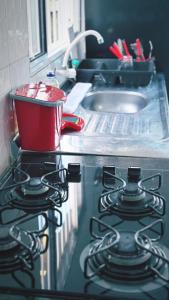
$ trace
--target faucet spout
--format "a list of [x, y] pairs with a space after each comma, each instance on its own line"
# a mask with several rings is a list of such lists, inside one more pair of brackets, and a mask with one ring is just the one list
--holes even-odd
[[89, 35], [92, 35], [96, 37], [98, 44], [100, 44], [104, 43], [104, 40], [100, 33], [94, 30], [88, 30], [83, 32], [78, 35], [77, 36], [72, 42], [67, 49], [64, 56], [62, 66], [64, 68], [68, 68], [68, 61], [70, 52], [75, 45], [80, 41], [80, 39], [85, 37]]

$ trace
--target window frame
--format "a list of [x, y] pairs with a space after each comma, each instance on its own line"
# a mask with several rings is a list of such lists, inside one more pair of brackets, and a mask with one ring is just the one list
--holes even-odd
[[46, 17], [45, 13], [46, 9], [46, 5], [45, 0], [38, 0], [39, 2], [39, 15], [40, 31], [40, 40], [41, 52], [39, 56], [37, 57], [44, 55], [46, 53], [47, 49], [46, 31]]
[[[58, 0], [62, 5], [62, 19], [64, 23], [65, 27], [63, 29], [62, 23], [60, 25], [65, 35], [63, 40], [57, 44], [55, 48], [50, 51], [47, 46], [47, 20], [46, 16], [47, 4], [46, 6], [48, 0], [37, 0], [39, 4], [39, 9], [41, 17], [40, 16], [41, 39], [41, 52], [35, 56], [30, 59], [30, 73], [32, 77], [37, 74], [50, 65], [52, 66], [54, 62], [59, 64], [62, 60], [62, 56], [66, 48], [70, 42], [68, 34], [68, 29], [72, 24], [76, 33], [81, 30], [84, 30], [81, 12], [83, 0]], [[78, 11], [78, 16], [76, 15]], [[64, 35], [62, 33], [61, 37]], [[32, 1], [28, 0], [26, 1]], [[28, 15], [29, 18], [29, 12]], [[71, 6], [71, 11], [70, 9]]]
[[33, 53], [32, 40], [32, 29], [31, 18], [30, 14], [31, 14], [30, 0], [27, 0], [28, 21], [28, 31], [30, 43], [29, 44], [29, 54], [30, 62], [34, 61], [35, 60], [40, 57], [46, 53], [46, 28], [45, 9], [45, 0], [37, 0], [38, 8], [38, 14], [37, 14], [39, 29], [39, 36], [40, 50], [37, 54], [33, 54], [33, 56], [30, 55]]
[[[46, 21], [47, 49], [47, 53], [49, 57], [56, 54], [58, 52], [63, 49], [67, 46], [67, 42], [66, 31], [67, 27], [65, 23], [66, 23], [64, 4], [65, 4], [65, 0], [46, 0]], [[50, 14], [52, 11], [53, 15], [53, 20], [55, 17], [56, 10], [58, 10], [58, 25], [59, 23], [58, 30], [58, 35], [59, 39], [57, 40], [55, 39], [56, 35], [56, 28], [51, 29], [51, 23]], [[51, 34], [52, 34], [51, 30], [53, 31], [54, 37], [54, 43], [51, 42]], [[51, 2], [53, 6], [53, 9], [51, 9], [50, 4]], [[55, 24], [56, 19], [55, 19], [53, 24], [54, 26]], [[58, 7], [57, 7], [53, 4], [57, 4]]]

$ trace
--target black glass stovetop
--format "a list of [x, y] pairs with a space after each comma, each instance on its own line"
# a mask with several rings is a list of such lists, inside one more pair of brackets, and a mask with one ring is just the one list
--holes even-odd
[[[169, 196], [169, 162], [164, 159], [159, 159], [101, 156], [81, 156], [48, 154], [35, 154], [22, 152], [15, 163], [1, 178], [0, 202], [1, 206], [0, 221], [0, 294], [2, 299], [145, 299], [169, 299], [169, 266], [167, 262], [169, 258], [169, 236], [168, 232], [169, 224], [168, 212], [169, 208], [168, 202]], [[129, 263], [126, 269], [126, 265], [118, 267], [112, 277], [108, 278], [103, 266], [98, 268], [97, 264], [100, 258], [104, 266], [100, 252], [93, 262], [90, 257], [86, 260], [87, 255], [92, 253], [91, 248], [97, 251], [105, 246], [108, 239], [109, 250], [103, 251], [106, 259], [113, 249], [119, 249], [124, 255], [124, 246], [127, 254], [131, 251], [141, 252], [141, 248], [133, 246], [133, 235], [139, 231], [138, 243], [146, 243], [147, 250], [151, 248], [148, 244], [147, 235], [155, 249], [160, 246], [161, 255], [165, 256], [166, 260], [162, 268], [161, 258], [153, 263], [153, 268], [162, 271], [165, 281], [154, 272], [146, 278], [143, 273], [140, 278], [132, 274], [128, 280], [125, 269], [130, 274], [131, 268], [138, 269]], [[146, 209], [146, 214], [139, 205], [133, 211], [132, 198], [128, 207], [119, 210], [117, 203], [117, 190], [123, 186], [123, 182], [119, 178], [131, 182], [129, 189], [133, 189], [133, 182], [143, 180], [141, 197], [146, 193], [143, 189], [150, 190], [146, 197], [155, 199], [155, 205], [152, 211], [152, 202]], [[27, 191], [29, 180], [25, 183], [26, 175], [18, 173], [20, 169], [35, 179], [42, 177], [45, 173], [50, 175], [43, 180], [51, 179], [54, 195], [49, 193], [49, 182], [44, 181], [46, 190], [34, 195]], [[119, 246], [112, 246], [118, 235], [116, 230], [130, 242], [126, 243], [123, 239]], [[20, 205], [24, 192], [29, 204], [22, 208]], [[110, 254], [108, 268], [111, 275], [114, 263]], [[24, 187], [21, 192], [14, 185], [24, 180]], [[109, 196], [108, 201], [109, 209], [108, 214], [105, 210], [107, 193]], [[31, 204], [38, 199], [40, 204], [31, 208]], [[145, 258], [150, 256], [146, 249], [142, 249]], [[123, 272], [119, 280], [119, 269]], [[59, 185], [52, 182], [57, 178]], [[140, 231], [145, 227], [149, 228], [144, 232]], [[130, 170], [133, 175], [128, 179]], [[67, 171], [58, 173], [59, 169]], [[144, 178], [150, 178], [149, 180], [144, 182]], [[40, 209], [41, 201], [44, 206]], [[101, 240], [104, 244], [99, 247]], [[11, 202], [13, 196], [15, 201]], [[157, 207], [160, 202], [160, 209]], [[137, 257], [133, 260], [137, 262]]]

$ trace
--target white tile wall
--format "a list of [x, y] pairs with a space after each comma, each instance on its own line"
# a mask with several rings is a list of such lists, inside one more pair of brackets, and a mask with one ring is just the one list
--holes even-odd
[[0, 173], [9, 165], [10, 161], [10, 147], [9, 143], [10, 131], [10, 127], [9, 108], [8, 101], [6, 95], [1, 95], [0, 102], [0, 141], [1, 139], [0, 148]]
[[0, 69], [3, 68], [8, 65], [9, 59], [8, 45], [7, 30], [7, 19], [6, 12], [7, 4], [6, 0], [1, 0], [0, 3]]
[[27, 82], [29, 82], [29, 58], [27, 57], [25, 57], [21, 59], [10, 65], [9, 68], [10, 75], [11, 87], [12, 89], [21, 85]]
[[16, 125], [14, 115], [11, 109], [11, 103], [7, 95], [11, 89], [29, 81], [29, 75], [28, 40], [27, 17], [27, 0], [0, 0], [0, 175], [4, 170], [5, 168], [9, 166], [10, 162], [10, 139], [15, 130]]
[[0, 69], [0, 96], [8, 92], [9, 91], [11, 86], [10, 81], [9, 66], [5, 66], [7, 67]]
[[27, 5], [26, 0], [6, 0], [7, 4], [7, 18], [8, 26], [7, 33], [8, 40], [9, 58], [9, 63], [12, 63], [26, 56], [28, 56], [29, 49], [28, 48], [28, 39], [27, 18]]

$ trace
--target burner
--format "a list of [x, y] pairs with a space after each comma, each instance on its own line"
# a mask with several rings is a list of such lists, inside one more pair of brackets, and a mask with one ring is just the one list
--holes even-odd
[[48, 242], [48, 236], [43, 233], [47, 227], [47, 218], [45, 214], [38, 215], [41, 216], [45, 219], [45, 223], [42, 229], [38, 231], [26, 232], [28, 231], [21, 230], [18, 226], [23, 223], [29, 221], [35, 217], [24, 218], [24, 221], [18, 223], [10, 227], [8, 226], [3, 226], [0, 230], [0, 273], [5, 273], [14, 272], [21, 269], [24, 270], [29, 269], [27, 270], [32, 270], [34, 265], [34, 261], [39, 255], [43, 253], [47, 250]]
[[25, 211], [29, 211], [34, 212], [45, 210], [54, 206], [54, 205], [58, 206], [62, 206], [60, 204], [63, 193], [63, 191], [55, 191], [51, 188], [50, 190], [48, 187], [41, 185], [32, 190], [28, 188], [32, 187], [30, 185], [25, 186], [27, 187], [23, 186], [16, 187], [9, 192], [8, 197], [10, 200], [9, 204], [13, 207], [25, 210]]
[[[123, 179], [119, 178], [112, 174], [108, 173], [109, 177], [108, 176], [109, 181], [113, 182], [117, 180], [121, 184], [118, 188], [114, 188], [112, 184], [111, 187], [106, 184], [105, 175], [104, 176], [103, 186], [107, 188], [102, 194], [99, 200], [99, 213], [105, 212], [114, 213], [121, 217], [130, 219], [141, 218], [150, 215], [154, 215], [163, 216], [165, 213], [165, 199], [158, 192], [161, 185], [161, 174], [156, 174], [150, 177], [140, 180], [141, 176], [141, 169], [137, 168], [132, 167], [128, 169], [128, 180], [127, 184]], [[149, 182], [153, 179], [158, 179], [158, 186], [154, 188], [150, 188], [148, 189], [143, 186], [143, 183]], [[135, 174], [136, 170], [137, 169], [137, 177]]]
[[21, 189], [24, 195], [41, 195], [45, 193], [49, 190], [49, 187], [43, 185], [40, 178], [36, 177], [32, 178], [31, 177], [30, 181], [25, 184], [26, 185], [21, 186]]
[[[78, 163], [74, 166], [70, 165], [68, 169], [64, 168], [56, 169], [56, 165], [53, 163], [44, 162], [44, 164], [38, 165], [31, 164], [22, 165], [22, 169], [20, 164], [15, 168], [11, 168], [9, 173], [7, 174], [6, 183], [0, 190], [1, 192], [8, 191], [4, 193], [3, 210], [1, 210], [1, 213], [8, 209], [14, 208], [23, 210], [26, 213], [36, 213], [50, 209], [57, 211], [61, 218], [61, 212], [57, 209], [62, 206], [62, 203], [68, 201], [68, 177], [71, 182], [79, 182], [79, 169], [80, 167]], [[52, 165], [52, 171], [48, 173], [44, 173], [46, 169], [46, 164]], [[40, 173], [41, 177], [36, 176], [32, 176], [36, 173]], [[27, 173], [26, 173], [25, 169], [29, 171], [32, 177]], [[60, 227], [61, 221], [57, 223]]]
[[[86, 278], [90, 278], [96, 276], [100, 277], [107, 281], [121, 280], [130, 281], [137, 281], [147, 279], [157, 275], [165, 281], [169, 281], [169, 278], [165, 278], [163, 274], [167, 266], [168, 270], [169, 262], [163, 250], [158, 246], [159, 245], [152, 243], [158, 239], [151, 239], [143, 233], [153, 227], [158, 223], [163, 226], [163, 220], [158, 220], [138, 231], [136, 233], [131, 231], [118, 231], [112, 227], [95, 218], [92, 218], [90, 225], [92, 237], [95, 237], [95, 241], [91, 242], [82, 252], [80, 260]], [[102, 237], [99, 237], [93, 233], [93, 223], [105, 226], [109, 232]]]
[[64, 182], [58, 180], [57, 182], [48, 181], [45, 177], [45, 181], [44, 179], [45, 176], [47, 177], [48, 174], [46, 175], [41, 178], [37, 177], [33, 177], [27, 182], [23, 184], [19, 184], [14, 186], [7, 194], [8, 204], [15, 208], [23, 209], [24, 211], [35, 212], [44, 211], [53, 207], [60, 207], [68, 198], [68, 185], [66, 181]]
[[144, 190], [143, 192], [139, 187], [138, 189], [138, 185], [137, 183], [129, 182], [128, 183], [123, 190], [119, 191], [119, 199], [122, 201], [131, 201], [132, 203], [140, 201], [145, 200], [145, 196], [146, 197]]
[[[131, 232], [120, 231], [120, 238], [118, 242], [118, 244], [113, 247], [111, 247], [108, 255], [108, 259], [109, 263], [113, 263], [120, 266], [137, 266], [148, 261], [151, 256], [151, 254], [141, 249], [138, 249], [137, 245], [135, 241], [135, 233]], [[145, 248], [150, 249], [151, 248], [151, 244], [147, 243], [142, 240], [142, 243], [145, 243]], [[103, 244], [108, 245], [109, 243], [109, 238], [108, 240], [104, 238]]]

